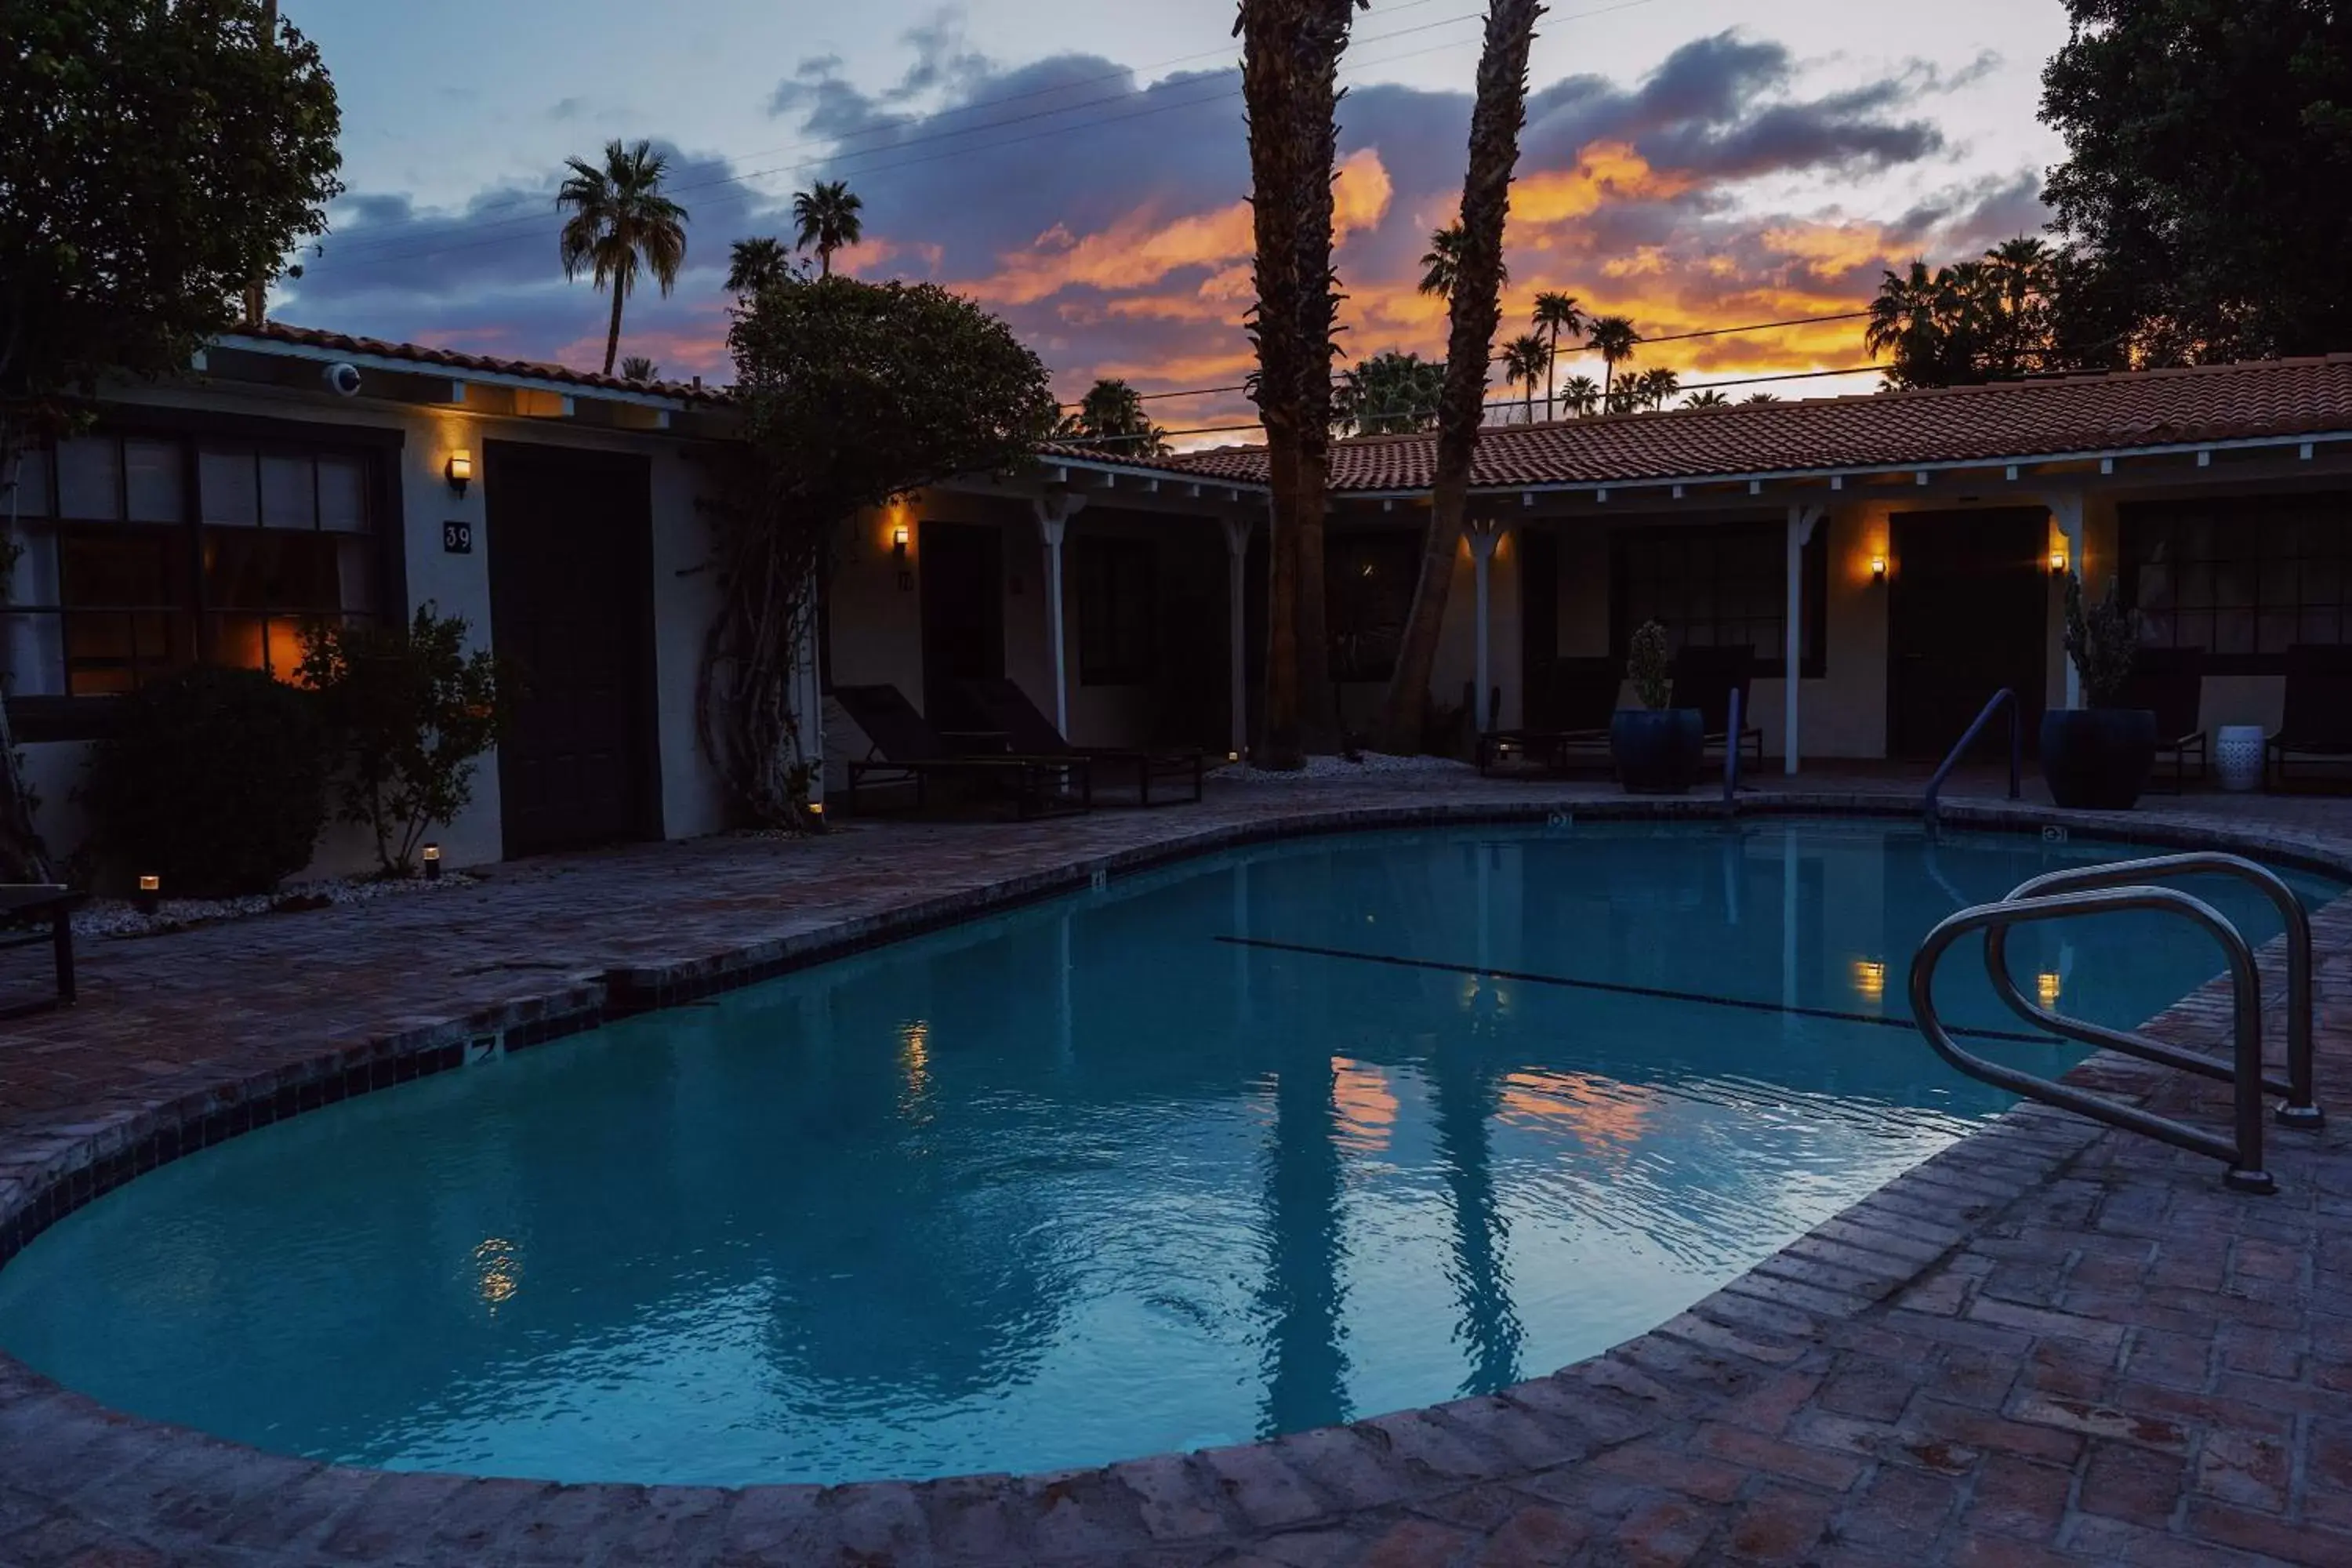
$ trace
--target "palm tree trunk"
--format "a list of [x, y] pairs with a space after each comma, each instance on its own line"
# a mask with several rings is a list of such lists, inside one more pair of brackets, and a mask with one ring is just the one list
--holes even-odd
[[1499, 319], [1499, 284], [1505, 217], [1525, 111], [1528, 62], [1535, 22], [1544, 9], [1538, 0], [1490, 0], [1471, 127], [1462, 206], [1462, 253], [1450, 299], [1448, 344], [1428, 534], [1402, 643], [1383, 707], [1382, 726], [1391, 750], [1412, 752], [1422, 748], [1432, 673], [1465, 523], [1472, 461], [1476, 448], [1492, 342]]
[[1546, 364], [1546, 399], [1548, 422], [1557, 418], [1556, 390], [1556, 364], [1559, 328], [1556, 323], [1550, 327]]
[[604, 362], [604, 374], [613, 374], [621, 327], [625, 292], [625, 283], [616, 276], [612, 284], [613, 298], [606, 352]]

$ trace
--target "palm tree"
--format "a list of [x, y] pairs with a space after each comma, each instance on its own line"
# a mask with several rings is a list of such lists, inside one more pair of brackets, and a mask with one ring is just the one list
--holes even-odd
[[1266, 436], [1271, 513], [1265, 683], [1261, 755], [1270, 767], [1301, 767], [1307, 752], [1337, 749], [1339, 719], [1330, 679], [1323, 559], [1338, 301], [1332, 266], [1339, 65], [1360, 0], [1243, 0], [1235, 29], [1244, 38], [1242, 74], [1251, 171], [1255, 303], [1249, 321], [1259, 365], [1250, 383]]
[[1619, 365], [1631, 359], [1642, 340], [1629, 319], [1622, 316], [1606, 316], [1590, 320], [1586, 329], [1587, 345], [1601, 354], [1604, 362], [1602, 404], [1612, 408], [1615, 376]]
[[1587, 375], [1579, 374], [1571, 377], [1560, 386], [1560, 398], [1563, 405], [1578, 417], [1591, 416], [1601, 405], [1603, 394], [1601, 386]]
[[658, 379], [658, 367], [648, 356], [633, 355], [621, 360], [620, 374], [623, 379], [633, 382], [650, 383]]
[[1489, 0], [1471, 120], [1459, 226], [1461, 237], [1452, 255], [1446, 371], [1432, 482], [1432, 506], [1412, 605], [1382, 710], [1382, 728], [1391, 749], [1416, 752], [1423, 744], [1430, 684], [1466, 512], [1470, 475], [1479, 437], [1493, 340], [1500, 320], [1505, 223], [1526, 110], [1528, 64], [1535, 22], [1544, 8], [1539, 0]]
[[1124, 379], [1104, 378], [1097, 380], [1074, 410], [1065, 416], [1055, 432], [1055, 438], [1068, 444], [1096, 447], [1114, 455], [1157, 457], [1169, 451], [1164, 431], [1149, 418], [1140, 395]]
[[1343, 434], [1391, 434], [1433, 429], [1444, 386], [1444, 364], [1423, 361], [1416, 354], [1391, 350], [1360, 362], [1344, 374], [1333, 398], [1333, 428]]
[[800, 248], [814, 247], [819, 257], [822, 277], [830, 277], [832, 254], [844, 247], [856, 245], [862, 237], [862, 200], [849, 190], [845, 181], [818, 182], [809, 190], [794, 194], [791, 206], [797, 227], [797, 244]]
[[1549, 350], [1546, 367], [1547, 418], [1556, 417], [1553, 376], [1561, 332], [1579, 335], [1586, 330], [1588, 321], [1575, 297], [1556, 291], [1541, 291], [1536, 295], [1531, 314], [1531, 325], [1549, 333]]
[[1701, 389], [1691, 393], [1685, 399], [1683, 406], [1688, 408], [1718, 407], [1730, 405], [1730, 399], [1721, 392], [1712, 389]]
[[1782, 401], [1779, 395], [1771, 393], [1759, 391], [1752, 394], [1739, 401], [1746, 405], [1775, 404]]
[[[1417, 290], [1423, 294], [1450, 299], [1464, 242], [1464, 225], [1458, 220], [1454, 224], [1432, 234], [1431, 248], [1420, 259], [1424, 270]], [[1497, 286], [1507, 286], [1508, 281], [1507, 267], [1498, 260], [1496, 264]]]
[[1544, 337], [1530, 332], [1516, 338], [1507, 344], [1502, 357], [1507, 385], [1524, 385], [1526, 389], [1525, 411], [1528, 423], [1533, 424], [1533, 391], [1538, 382], [1546, 378], [1551, 362]]
[[773, 237], [752, 237], [734, 241], [730, 247], [730, 268], [725, 286], [728, 290], [740, 296], [755, 295], [792, 276], [793, 259], [780, 240]]
[[560, 253], [567, 279], [587, 266], [596, 288], [611, 288], [612, 308], [603, 372], [613, 374], [625, 302], [642, 270], [651, 274], [665, 297], [671, 292], [685, 256], [687, 210], [660, 193], [667, 161], [642, 139], [630, 148], [616, 139], [606, 145], [601, 167], [576, 157], [566, 161], [571, 173], [558, 190], [557, 206], [571, 209], [559, 236]]
[[1664, 367], [1654, 367], [1642, 373], [1633, 379], [1628, 390], [1634, 405], [1653, 411], [1663, 409], [1666, 403], [1679, 389], [1679, 375], [1674, 371]]

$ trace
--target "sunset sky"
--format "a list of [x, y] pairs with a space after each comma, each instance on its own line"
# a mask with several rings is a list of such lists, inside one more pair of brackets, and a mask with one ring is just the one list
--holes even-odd
[[[858, 276], [937, 279], [1012, 321], [1073, 398], [1097, 375], [1123, 375], [1149, 393], [1232, 384], [1248, 367], [1248, 173], [1226, 0], [977, 0], [943, 9], [930, 0], [709, 0], [664, 8], [604, 0], [284, 0], [287, 17], [319, 42], [342, 97], [345, 195], [324, 249], [272, 307], [291, 322], [593, 367], [602, 356], [604, 301], [558, 267], [552, 195], [566, 154], [593, 155], [609, 137], [649, 138], [672, 153], [672, 194], [691, 210], [687, 268], [673, 297], [632, 296], [621, 351], [650, 355], [667, 375], [727, 378], [723, 276], [730, 240], [789, 230], [789, 195], [817, 178], [845, 177], [866, 201], [866, 241], [844, 260]], [[2043, 223], [2039, 176], [2061, 150], [2034, 117], [2041, 62], [2065, 37], [2059, 0], [1893, 7], [1814, 0], [1558, 0], [1540, 26], [1507, 247], [1507, 336], [1538, 289], [1560, 289], [1654, 335], [1860, 309], [1886, 265], [1952, 259]], [[1375, 0], [1343, 65], [1339, 254], [1350, 358], [1391, 348], [1438, 352], [1444, 308], [1414, 293], [1418, 257], [1457, 203], [1483, 7], [1475, 0]], [[1660, 344], [1637, 357], [1696, 382], [1864, 363], [1857, 322]], [[1160, 422], [1179, 432], [1248, 419], [1246, 402], [1226, 392], [1154, 403]], [[1771, 386], [1789, 397], [1868, 389], [1867, 374]]]

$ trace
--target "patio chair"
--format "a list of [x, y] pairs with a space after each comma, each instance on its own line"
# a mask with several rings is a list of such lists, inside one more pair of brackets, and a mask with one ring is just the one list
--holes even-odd
[[1476, 762], [1481, 773], [1513, 759], [1533, 762], [1553, 772], [1565, 772], [1575, 753], [1606, 756], [1612, 721], [1622, 687], [1622, 666], [1609, 658], [1556, 658], [1531, 670], [1526, 697], [1524, 727], [1515, 730], [1490, 731], [1478, 737]]
[[71, 1004], [77, 999], [70, 912], [81, 898], [68, 887], [53, 884], [0, 884], [0, 951], [46, 945], [51, 947], [54, 991], [51, 996], [0, 1007], [0, 1019], [16, 1018]]
[[2173, 790], [2179, 794], [2185, 781], [2188, 755], [2195, 753], [2200, 781], [2206, 776], [2209, 759], [2209, 735], [2200, 725], [2201, 697], [2205, 654], [2202, 648], [2142, 647], [2137, 651], [2119, 704], [2126, 709], [2147, 709], [2156, 714], [2158, 757], [2169, 754], [2174, 765]]
[[[1763, 731], [1748, 721], [1754, 717], [1750, 691], [1754, 661], [1751, 645], [1722, 646], [1685, 645], [1675, 654], [1669, 708], [1698, 710], [1701, 715], [1706, 746], [1736, 744], [1752, 748], [1754, 763], [1760, 769], [1763, 758]], [[1728, 735], [1730, 700], [1736, 690], [1739, 694], [1743, 725], [1738, 737]]]
[[2290, 761], [2352, 762], [2352, 646], [2298, 644], [2287, 648], [2283, 720], [2279, 731], [2268, 738], [2265, 750], [2266, 781], [2285, 784]]
[[[1103, 783], [1133, 784], [1138, 806], [1171, 803], [1176, 798], [1202, 799], [1206, 763], [1200, 748], [1073, 747], [1014, 680], [1001, 677], [961, 679], [954, 684], [953, 728], [942, 732], [949, 741], [999, 741], [1008, 752], [1038, 757], [1082, 758], [1092, 765], [1093, 776]], [[1169, 795], [1164, 787], [1171, 782], [1180, 793], [1189, 781], [1190, 797]], [[1160, 800], [1153, 801], [1154, 784], [1163, 785]]]
[[917, 810], [927, 805], [929, 781], [942, 777], [1009, 793], [1022, 819], [1054, 810], [1091, 810], [1091, 766], [1084, 756], [1030, 756], [999, 751], [982, 754], [960, 749], [939, 732], [893, 685], [835, 686], [832, 695], [865, 734], [870, 748], [867, 757], [847, 762], [843, 808], [855, 816], [861, 787], [911, 785]]

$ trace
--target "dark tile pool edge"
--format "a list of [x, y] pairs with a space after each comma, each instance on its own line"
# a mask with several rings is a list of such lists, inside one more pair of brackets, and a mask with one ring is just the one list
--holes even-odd
[[[800, 1561], [813, 1551], [911, 1552], [910, 1561], [1088, 1561], [1321, 1525], [1572, 1465], [1743, 1396], [1820, 1356], [1825, 1332], [1899, 1300], [2012, 1204], [2051, 1184], [2106, 1130], [2029, 1101], [1901, 1174], [1669, 1321], [1593, 1358], [1505, 1391], [1224, 1449], [1162, 1455], [1047, 1476], [650, 1490], [709, 1507], [772, 1543], [740, 1561]], [[1373, 829], [1539, 820], [1564, 810], [1580, 820], [1722, 820], [1719, 802], [1575, 799], [1550, 804], [1463, 801], [1317, 811], [1219, 825], [719, 955], [613, 972], [454, 1019], [430, 1018], [264, 1074], [210, 1085], [106, 1122], [63, 1125], [32, 1149], [0, 1152], [0, 1264], [55, 1220], [157, 1164], [279, 1119], [458, 1066], [494, 1041], [511, 1050], [1089, 885], [1097, 871], [1115, 876], [1268, 839]], [[333, 1520], [495, 1495], [524, 1511], [562, 1497], [565, 1514], [641, 1509], [650, 1489], [385, 1472], [323, 1466], [120, 1415], [0, 1356], [0, 1447], [18, 1485], [36, 1482], [24, 1456], [71, 1457], [47, 1491], [137, 1533], [161, 1525], [182, 1546], [209, 1540], [185, 1505], [188, 1489], [230, 1488], [256, 1521], [314, 1486], [351, 1494]], [[1948, 826], [1995, 829], [2061, 826], [2119, 842], [2223, 847], [2352, 879], [2352, 841], [2239, 825], [1970, 801], [1946, 807]], [[1885, 793], [1806, 792], [1743, 802], [1736, 816], [1916, 816], [1916, 806]], [[2076, 1074], [2127, 1099], [2144, 1096], [2164, 1075], [2142, 1063], [2101, 1055]], [[2158, 1017], [2158, 1033], [2194, 1028], [2210, 985]], [[448, 1561], [470, 1561], [472, 1541], [449, 1543]], [[2351, 946], [2350, 919], [2326, 923]]]

